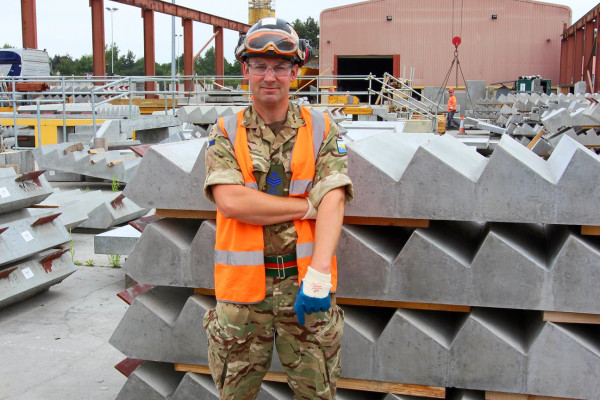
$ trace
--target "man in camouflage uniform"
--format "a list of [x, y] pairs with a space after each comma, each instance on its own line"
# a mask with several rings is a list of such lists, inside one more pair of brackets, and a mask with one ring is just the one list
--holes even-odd
[[[353, 197], [352, 184], [347, 175], [347, 161], [345, 148], [341, 142], [337, 126], [332, 122], [316, 156], [314, 180], [308, 198], [288, 198], [292, 174], [290, 162], [298, 130], [305, 124], [298, 106], [289, 102], [289, 84], [296, 79], [298, 68], [307, 58], [281, 56], [273, 43], [270, 51], [253, 54], [242, 37], [236, 54], [243, 63], [243, 73], [249, 80], [254, 103], [244, 111], [242, 125], [246, 128], [253, 173], [259, 190], [246, 187], [233, 145], [228, 137], [217, 124], [211, 129], [206, 156], [206, 172], [205, 193], [227, 217], [263, 227], [265, 264], [280, 259], [295, 260], [297, 235], [294, 220], [316, 217], [316, 230], [311, 264], [318, 276], [330, 276], [330, 263], [340, 235], [345, 203]], [[288, 267], [286, 275], [266, 276], [266, 294], [264, 300], [255, 304], [242, 304], [218, 301], [216, 308], [208, 311], [203, 319], [209, 340], [208, 356], [211, 373], [222, 399], [255, 399], [263, 379], [270, 366], [274, 341], [295, 399], [334, 399], [337, 379], [340, 373], [340, 342], [343, 329], [343, 312], [335, 303], [335, 295], [326, 290], [327, 305], [312, 314], [309, 307], [303, 308], [300, 299], [307, 299], [299, 286], [297, 269]], [[272, 17], [259, 21], [248, 33], [247, 37], [259, 28], [263, 31], [271, 29], [288, 32], [298, 45], [297, 35], [286, 22]], [[284, 177], [279, 186], [272, 177]], [[309, 55], [305, 42], [299, 49]], [[306, 277], [302, 282], [303, 288], [309, 283]]]

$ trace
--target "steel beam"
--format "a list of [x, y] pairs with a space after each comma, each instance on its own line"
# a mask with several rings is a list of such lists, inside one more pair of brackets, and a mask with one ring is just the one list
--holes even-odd
[[584, 47], [584, 42], [585, 34], [584, 29], [578, 29], [576, 32], [575, 49], [574, 70], [574, 83], [583, 80], [583, 73], [584, 65], [583, 67]]
[[[224, 68], [224, 50], [223, 27], [217, 26], [213, 26], [213, 32], [217, 34], [215, 37], [215, 75], [220, 76], [225, 75]], [[224, 85], [224, 79], [217, 79], [216, 83], [220, 85]]]
[[[104, 0], [90, 0], [90, 6], [92, 10], [92, 35], [93, 57], [93, 72], [94, 76], [106, 76], [106, 70], [105, 48], [104, 33]], [[101, 85], [102, 81], [95, 84]]]
[[[193, 65], [194, 58], [193, 47], [193, 21], [190, 19], [182, 19], [184, 46], [183, 52], [184, 60], [184, 76], [190, 76], [194, 74]], [[189, 93], [192, 89], [192, 80], [186, 79], [184, 83], [185, 91]]]
[[154, 11], [182, 18], [209, 24], [220, 27], [244, 33], [247, 32], [250, 27], [249, 25], [227, 19], [170, 3], [158, 0], [114, 0], [114, 2], [133, 6], [148, 10]]
[[37, 34], [36, 11], [36, 0], [21, 0], [22, 35], [23, 47], [28, 48], [37, 49]]
[[[142, 17], [144, 21], [144, 68], [146, 76], [155, 76], [155, 52], [154, 29], [154, 10], [144, 8], [142, 11]], [[145, 82], [145, 91], [156, 91], [156, 82]], [[157, 98], [157, 96], [153, 94], [146, 94], [145, 98], [150, 99]]]

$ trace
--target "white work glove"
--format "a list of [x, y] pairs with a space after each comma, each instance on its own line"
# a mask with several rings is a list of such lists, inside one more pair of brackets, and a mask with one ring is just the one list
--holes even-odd
[[308, 203], [309, 207], [309, 208], [306, 214], [301, 218], [302, 220], [311, 219], [316, 219], [317, 215], [317, 210], [312, 204], [312, 203], [307, 196], [306, 199]]
[[315, 270], [310, 265], [299, 289], [293, 309], [296, 314], [299, 325], [304, 325], [305, 321], [305, 313], [310, 315], [315, 312], [322, 311], [327, 311], [331, 307], [330, 296], [330, 291], [332, 287], [331, 280], [331, 274], [324, 274]]

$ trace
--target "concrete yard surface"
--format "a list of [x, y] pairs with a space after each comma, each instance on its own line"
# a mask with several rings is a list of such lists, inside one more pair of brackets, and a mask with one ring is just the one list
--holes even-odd
[[61, 283], [53, 286], [48, 290], [31, 298], [0, 310], [0, 358], [3, 367], [0, 376], [0, 399], [21, 400], [56, 399], [115, 399], [127, 379], [113, 367], [125, 357], [109, 344], [108, 340], [129, 306], [115, 295], [124, 288], [124, 270], [117, 268], [79, 266], [76, 272]]

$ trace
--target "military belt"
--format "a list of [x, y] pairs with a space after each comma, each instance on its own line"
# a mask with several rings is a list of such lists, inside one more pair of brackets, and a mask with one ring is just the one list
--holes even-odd
[[268, 256], [264, 257], [265, 265], [265, 270], [266, 276], [281, 278], [284, 278], [288, 276], [297, 275], [298, 273], [297, 263], [295, 254], [287, 254], [289, 255], [273, 256]]

